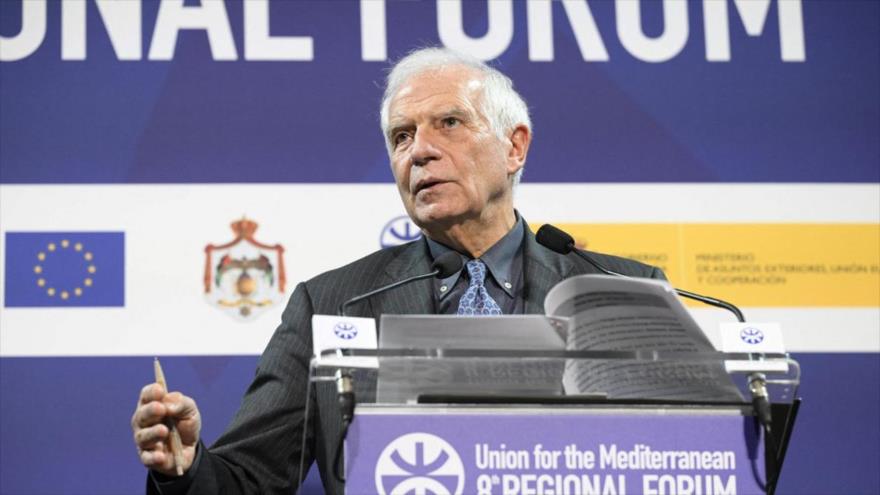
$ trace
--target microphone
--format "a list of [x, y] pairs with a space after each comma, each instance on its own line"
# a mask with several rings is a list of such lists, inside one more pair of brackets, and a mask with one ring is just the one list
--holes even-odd
[[[566, 232], [549, 224], [545, 224], [537, 230], [536, 241], [543, 246], [560, 254], [566, 255], [572, 252], [586, 261], [602, 273], [609, 275], [628, 278], [628, 276], [609, 270], [597, 262], [584, 252], [575, 248], [574, 239]], [[702, 302], [706, 304], [724, 309], [733, 313], [739, 322], [746, 322], [742, 312], [734, 305], [722, 300], [698, 294], [678, 288], [674, 288], [677, 294], [683, 297]]]
[[442, 279], [447, 277], [461, 270], [463, 265], [461, 257], [457, 252], [451, 251], [437, 257], [432, 264], [432, 272], [414, 276], [373, 290], [350, 299], [339, 305], [338, 312], [338, 316], [346, 316], [346, 308], [351, 305], [358, 302], [384, 292], [416, 281], [434, 277]]

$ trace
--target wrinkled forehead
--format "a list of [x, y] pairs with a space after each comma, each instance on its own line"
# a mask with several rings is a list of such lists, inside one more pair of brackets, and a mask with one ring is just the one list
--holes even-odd
[[418, 72], [405, 79], [391, 99], [389, 106], [390, 113], [394, 115], [397, 108], [402, 104], [422, 103], [432, 100], [457, 100], [475, 109], [479, 108], [484, 86], [484, 76], [474, 69], [463, 66], [453, 66], [434, 69], [429, 69]]

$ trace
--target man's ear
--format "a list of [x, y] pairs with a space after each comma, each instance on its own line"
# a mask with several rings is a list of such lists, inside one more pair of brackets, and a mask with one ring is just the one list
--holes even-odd
[[529, 128], [525, 124], [520, 124], [515, 127], [510, 135], [510, 141], [511, 145], [508, 154], [508, 165], [507, 170], [509, 175], [512, 175], [524, 167], [531, 140], [531, 133]]

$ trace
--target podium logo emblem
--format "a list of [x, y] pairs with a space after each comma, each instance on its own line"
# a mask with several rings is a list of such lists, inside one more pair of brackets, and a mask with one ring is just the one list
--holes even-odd
[[380, 247], [385, 248], [400, 245], [419, 239], [422, 235], [421, 231], [412, 221], [408, 216], [404, 215], [390, 220], [383, 228], [380, 237]]
[[357, 327], [353, 324], [349, 322], [345, 321], [341, 321], [334, 326], [334, 333], [338, 338], [346, 340], [350, 340], [357, 336], [358, 332]]
[[753, 345], [761, 343], [764, 339], [764, 334], [760, 329], [753, 327], [745, 327], [740, 332], [740, 337], [745, 343]]
[[382, 451], [376, 464], [375, 479], [377, 491], [381, 495], [408, 494], [412, 493], [430, 495], [462, 495], [464, 486], [464, 466], [456, 450], [445, 440], [433, 434], [419, 432], [406, 434], [395, 439]]

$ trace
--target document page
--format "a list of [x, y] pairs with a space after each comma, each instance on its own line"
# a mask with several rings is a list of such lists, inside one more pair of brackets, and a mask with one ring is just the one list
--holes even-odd
[[[565, 364], [560, 360], [505, 358], [476, 358], [424, 357], [414, 356], [410, 358], [380, 358], [377, 389], [377, 400], [382, 403], [407, 403], [424, 394], [439, 395], [500, 395], [517, 397], [562, 396], [561, 380]], [[380, 349], [561, 350], [566, 347], [567, 321], [560, 321], [540, 315], [514, 315], [477, 317], [446, 315], [382, 315], [379, 342]]]
[[[664, 281], [595, 275], [581, 275], [564, 280], [552, 289], [545, 300], [545, 310], [548, 316], [571, 318], [570, 329], [566, 345], [568, 350], [689, 352], [714, 351], [712, 345], [677, 297], [673, 288]], [[569, 395], [604, 393], [610, 398], [634, 398], [709, 401], [741, 401], [740, 394], [721, 363], [665, 361], [573, 360], [566, 364], [563, 380], [564, 391]]]

